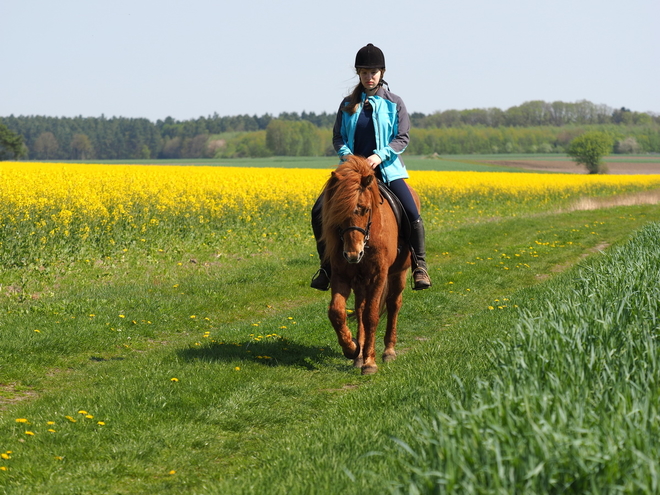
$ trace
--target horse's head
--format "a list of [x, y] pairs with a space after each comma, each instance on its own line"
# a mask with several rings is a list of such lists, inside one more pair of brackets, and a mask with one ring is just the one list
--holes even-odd
[[325, 189], [323, 209], [323, 237], [327, 247], [326, 252], [330, 256], [341, 251], [344, 258], [348, 263], [359, 263], [362, 259], [369, 240], [373, 210], [378, 203], [375, 199], [379, 191], [373, 170], [364, 159], [352, 156], [333, 171]]

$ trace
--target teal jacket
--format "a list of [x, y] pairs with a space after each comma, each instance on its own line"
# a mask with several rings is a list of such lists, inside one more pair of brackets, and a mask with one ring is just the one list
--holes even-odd
[[[373, 108], [373, 118], [377, 148], [373, 151], [383, 160], [379, 167], [384, 182], [388, 184], [393, 180], [409, 178], [401, 155], [408, 145], [409, 140], [410, 120], [405, 106], [400, 97], [381, 86], [374, 96], [369, 97], [369, 101]], [[333, 130], [333, 147], [341, 158], [352, 153], [357, 121], [367, 94], [363, 93], [362, 100], [357, 111], [353, 115], [343, 110], [349, 103], [348, 97], [343, 100], [339, 109]]]

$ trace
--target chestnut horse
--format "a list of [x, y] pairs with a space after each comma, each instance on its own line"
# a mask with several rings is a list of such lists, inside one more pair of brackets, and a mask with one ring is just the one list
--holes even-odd
[[[407, 271], [411, 264], [410, 248], [406, 241], [400, 238], [396, 219], [389, 202], [380, 195], [377, 178], [365, 159], [351, 156], [333, 172], [324, 189], [322, 212], [323, 240], [326, 246], [325, 255], [331, 266], [331, 300], [328, 316], [337, 334], [339, 344], [347, 358], [354, 360], [354, 366], [362, 368], [362, 374], [374, 374], [378, 369], [375, 358], [375, 344], [376, 332], [380, 317], [386, 306], [387, 312], [387, 323], [383, 361], [388, 362], [396, 359], [395, 346], [397, 339], [397, 317], [402, 304], [402, 293], [405, 287]], [[355, 314], [357, 321], [357, 339], [353, 338], [347, 323], [346, 302], [352, 291], [355, 295]], [[415, 192], [411, 190], [419, 209], [419, 199]]]

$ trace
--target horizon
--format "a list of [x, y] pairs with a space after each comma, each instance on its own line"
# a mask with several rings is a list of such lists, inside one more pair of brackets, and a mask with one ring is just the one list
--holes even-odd
[[[314, 112], [303, 110], [299, 112], [295, 111], [281, 111], [277, 115], [268, 113], [240, 113], [228, 115], [221, 115], [216, 112], [212, 114], [199, 116], [186, 119], [180, 119], [170, 116], [154, 119], [150, 119], [146, 117], [131, 117], [119, 115], [107, 116], [103, 114], [99, 115], [16, 115], [0, 115], [0, 118], [35, 118], [37, 117], [71, 119], [82, 118], [129, 119], [146, 119], [153, 123], [160, 121], [164, 121], [170, 118], [178, 122], [182, 122], [201, 119], [241, 117], [245, 116], [252, 117], [264, 117], [268, 116], [274, 119], [286, 114], [291, 115], [296, 115], [302, 119], [302, 114], [315, 115], [334, 115], [336, 112]], [[547, 104], [558, 103], [539, 100], [528, 100], [518, 105], [514, 105], [505, 109], [494, 107], [480, 108], [448, 109], [429, 113], [417, 112], [409, 110], [409, 114], [421, 113], [425, 116], [429, 116], [448, 111], [456, 111], [461, 112], [479, 110], [499, 110], [505, 112], [513, 108], [519, 107], [527, 103], [536, 102], [542, 102]], [[570, 104], [576, 104], [582, 102], [588, 102], [599, 107], [607, 108], [611, 112], [622, 109], [636, 113], [646, 113], [653, 117], [660, 116], [660, 112], [646, 111], [639, 111], [625, 107], [618, 108], [602, 103], [595, 103], [587, 99], [571, 102], [558, 101], [559, 103]]]

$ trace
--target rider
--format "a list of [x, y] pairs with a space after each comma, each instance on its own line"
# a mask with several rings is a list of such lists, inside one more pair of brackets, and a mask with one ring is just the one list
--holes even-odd
[[[383, 52], [372, 44], [367, 44], [356, 53], [355, 68], [360, 80], [352, 92], [341, 103], [333, 129], [333, 146], [341, 159], [352, 154], [364, 157], [374, 170], [378, 179], [386, 183], [402, 204], [412, 227], [409, 241], [412, 253], [414, 290], [428, 289], [431, 285], [426, 262], [424, 224], [405, 180], [409, 176], [400, 155], [408, 145], [410, 120], [402, 99], [389, 91], [389, 85], [382, 79], [385, 72], [385, 61]], [[320, 240], [322, 194], [312, 209], [312, 225], [322, 266], [312, 279], [311, 287], [321, 290], [328, 290], [330, 282], [330, 264], [323, 261], [324, 245]]]

